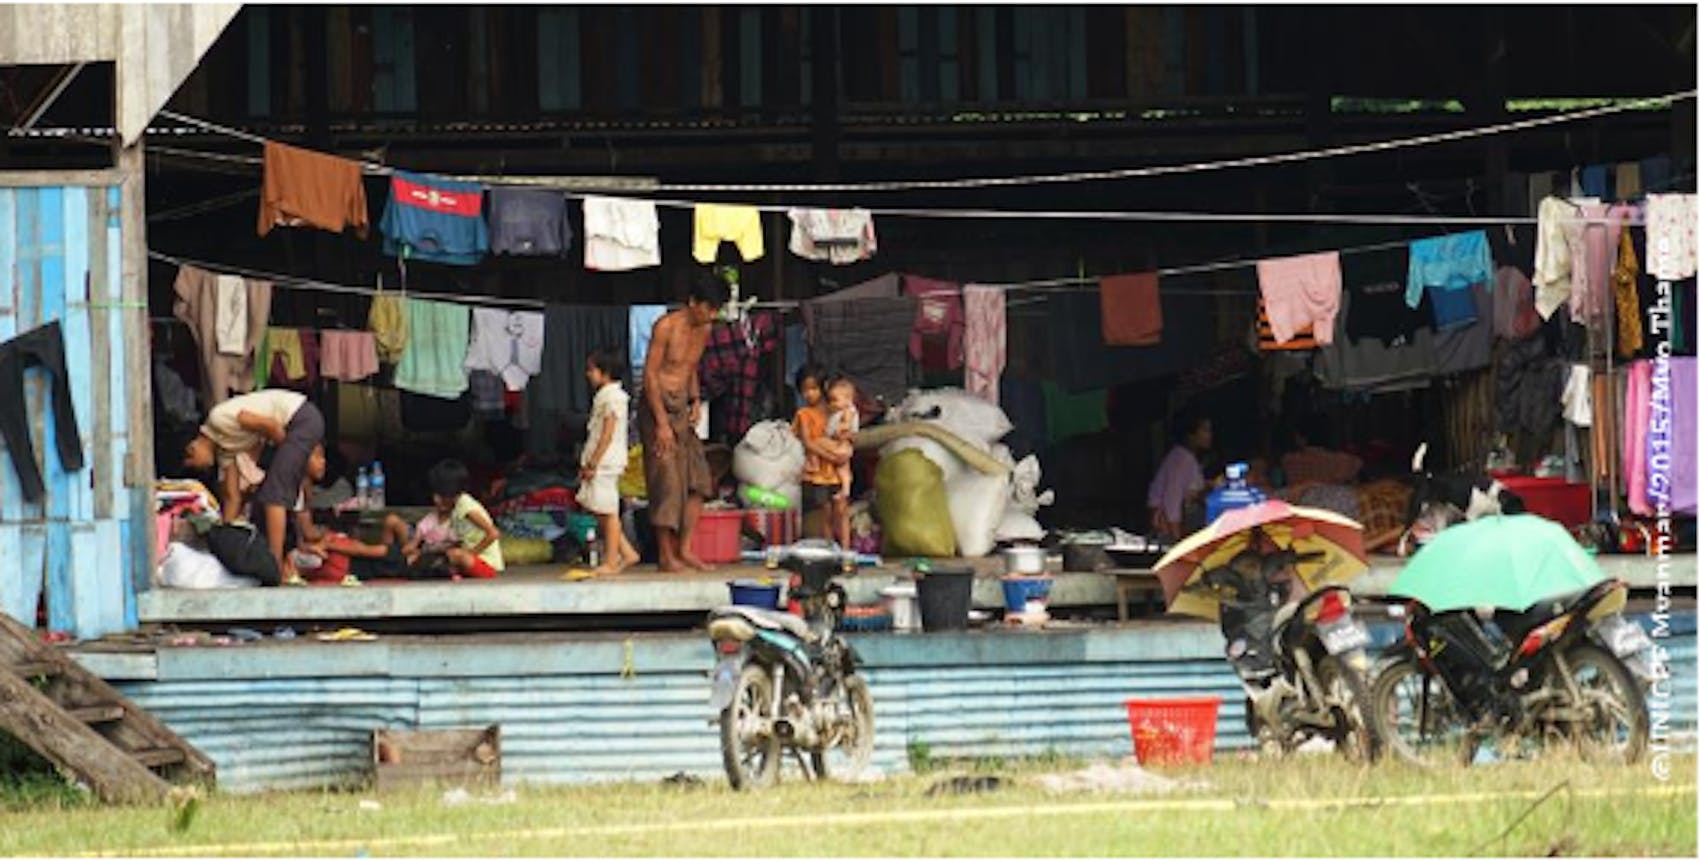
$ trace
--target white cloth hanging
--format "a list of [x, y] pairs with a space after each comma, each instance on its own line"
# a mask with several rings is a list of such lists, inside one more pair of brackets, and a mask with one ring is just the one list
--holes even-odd
[[795, 208], [788, 211], [788, 216], [793, 224], [789, 245], [790, 252], [803, 259], [828, 262], [835, 265], [846, 265], [869, 259], [878, 249], [872, 214], [862, 209], [807, 209]]
[[585, 239], [585, 264], [588, 269], [600, 271], [627, 271], [660, 265], [659, 222], [656, 207], [652, 201], [588, 196], [583, 201], [583, 215]]
[[1571, 424], [1577, 427], [1585, 428], [1592, 426], [1593, 414], [1591, 372], [1587, 365], [1575, 364], [1571, 367], [1561, 398], [1564, 418]]
[[215, 334], [219, 354], [243, 357], [248, 352], [247, 339], [249, 330], [247, 285], [242, 278], [232, 275], [217, 275], [215, 279]]

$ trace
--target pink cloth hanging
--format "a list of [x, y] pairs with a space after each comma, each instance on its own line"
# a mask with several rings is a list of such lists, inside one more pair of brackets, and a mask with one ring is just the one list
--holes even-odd
[[376, 340], [372, 332], [328, 330], [321, 333], [320, 373], [323, 378], [348, 382], [358, 382], [376, 374], [379, 370]]
[[1642, 516], [1650, 516], [1655, 512], [1647, 496], [1647, 443], [1651, 402], [1652, 367], [1648, 360], [1639, 360], [1628, 365], [1622, 440], [1622, 472], [1625, 480], [1627, 503], [1633, 513]]
[[994, 404], [999, 403], [999, 381], [1006, 362], [1006, 311], [1004, 289], [977, 285], [968, 285], [963, 288], [964, 313], [966, 317], [964, 342], [965, 356], [965, 387], [968, 392]]
[[963, 366], [964, 357], [964, 326], [961, 290], [959, 284], [904, 274], [902, 281], [904, 295], [917, 298], [916, 324], [910, 340], [910, 356], [925, 368], [932, 370], [953, 371]]

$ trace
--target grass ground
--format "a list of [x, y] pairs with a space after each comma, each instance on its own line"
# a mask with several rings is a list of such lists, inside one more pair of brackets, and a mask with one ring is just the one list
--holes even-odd
[[[172, 829], [178, 818], [167, 808], [107, 809], [37, 783], [0, 789], [0, 855], [144, 854], [149, 855], [467, 856], [518, 855], [902, 856], [1497, 855], [1697, 855], [1696, 760], [1691, 756], [1674, 762], [1671, 783], [1659, 783], [1641, 768], [1601, 768], [1565, 759], [1429, 772], [1390, 765], [1363, 771], [1322, 756], [1275, 762], [1226, 758], [1211, 766], [1163, 772], [1206, 785], [1169, 795], [1050, 795], [1034, 784], [1039, 765], [945, 769], [863, 785], [807, 785], [794, 782], [759, 794], [735, 794], [718, 782], [696, 788], [630, 784], [567, 788], [519, 787], [511, 804], [446, 806], [441, 790], [375, 796], [354, 792], [310, 792], [208, 797], [186, 830]], [[1004, 789], [976, 795], [928, 797], [927, 790], [944, 778], [971, 771], [1004, 775]]]

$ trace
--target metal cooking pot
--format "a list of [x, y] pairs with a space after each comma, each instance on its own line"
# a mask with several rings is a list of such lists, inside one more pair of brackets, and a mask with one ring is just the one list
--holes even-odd
[[1005, 564], [1005, 574], [1010, 575], [1019, 575], [1024, 576], [1044, 574], [1046, 553], [1042, 548], [1030, 546], [1019, 546], [1005, 549], [1002, 553]]

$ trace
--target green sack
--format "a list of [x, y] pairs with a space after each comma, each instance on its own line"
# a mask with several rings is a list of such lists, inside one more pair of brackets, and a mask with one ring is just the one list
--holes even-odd
[[881, 459], [876, 471], [876, 510], [883, 534], [883, 553], [888, 556], [953, 557], [956, 552], [956, 533], [949, 511], [942, 470], [918, 450], [909, 449]]
[[534, 565], [551, 563], [555, 550], [550, 542], [542, 539], [511, 536], [502, 536], [500, 543], [505, 563], [511, 565]]

